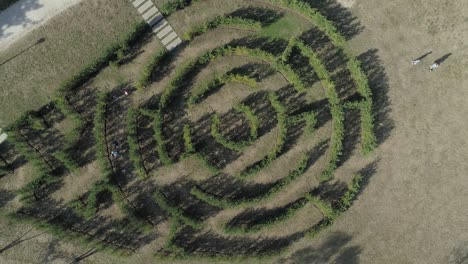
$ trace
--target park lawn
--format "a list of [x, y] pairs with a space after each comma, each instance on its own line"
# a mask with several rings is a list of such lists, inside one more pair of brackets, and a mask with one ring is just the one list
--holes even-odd
[[127, 32], [131, 30], [135, 23], [141, 20], [134, 7], [126, 0], [103, 0], [99, 1], [85, 1], [65, 11], [11, 46], [7, 50], [0, 52], [0, 61], [3, 62], [11, 58], [35, 42], [41, 37], [46, 38], [44, 42], [33, 47], [0, 67], [0, 126], [7, 125], [19, 117], [23, 112], [33, 109], [37, 109], [51, 100], [54, 92], [59, 86], [61, 82], [73, 75], [96, 58], [112, 43]]

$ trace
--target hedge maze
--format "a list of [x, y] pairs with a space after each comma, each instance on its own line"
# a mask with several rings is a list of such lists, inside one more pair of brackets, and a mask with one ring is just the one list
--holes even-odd
[[[54, 101], [38, 111], [29, 112], [8, 128], [9, 142], [34, 168], [35, 174], [31, 181], [18, 190], [23, 205], [9, 217], [29, 222], [58, 236], [118, 254], [138, 254], [140, 249], [158, 239], [152, 252], [155, 258], [230, 260], [249, 258], [269, 258], [285, 253], [296, 241], [312, 238], [335, 221], [352, 203], [359, 191], [364, 176], [352, 171], [345, 171], [350, 177], [335, 177], [335, 172], [352, 155], [365, 156], [377, 146], [374, 131], [372, 91], [365, 72], [346, 44], [350, 31], [359, 31], [343, 22], [337, 25], [327, 13], [328, 9], [301, 0], [261, 0], [250, 3], [243, 1], [225, 10], [211, 10], [211, 18], [192, 26], [184, 35], [185, 43], [171, 53], [155, 51], [133, 83], [124, 83], [111, 89], [103, 89], [92, 84], [95, 75], [110, 62], [132, 63], [126, 57], [140, 40], [150, 34], [143, 25], [137, 25], [134, 31], [114, 45], [96, 62], [62, 85]], [[67, 177], [84, 178], [89, 164], [97, 164], [100, 170], [83, 191], [70, 198], [59, 197], [65, 190]], [[267, 36], [265, 30], [278, 24], [284, 18], [300, 20], [308, 30], [293, 36]], [[208, 0], [192, 1], [168, 1], [162, 9], [167, 16], [194, 9]], [[13, 174], [12, 155], [2, 153], [0, 174]], [[205, 42], [219, 43], [215, 48], [200, 48], [201, 53], [187, 55], [192, 43], [198, 41], [196, 45]], [[226, 35], [222, 41], [203, 36], [210, 34]], [[146, 94], [152, 95], [143, 103], [134, 98]], [[67, 121], [70, 127], [65, 130], [56, 125]], [[159, 232], [161, 226], [171, 226], [164, 235]], [[243, 37], [230, 37], [232, 31], [240, 32]]]

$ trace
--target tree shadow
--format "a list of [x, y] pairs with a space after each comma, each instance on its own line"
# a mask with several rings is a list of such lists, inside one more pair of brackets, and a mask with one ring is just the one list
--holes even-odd
[[273, 208], [255, 208], [247, 209], [237, 215], [229, 221], [226, 225], [227, 228], [231, 228], [251, 229], [261, 225], [271, 223], [278, 219], [280, 219], [289, 213], [289, 211], [303, 206], [307, 201], [304, 197], [284, 205]]
[[371, 88], [373, 96], [373, 107], [375, 130], [378, 144], [382, 144], [389, 136], [395, 125], [391, 117], [391, 102], [388, 94], [390, 89], [387, 76], [383, 64], [377, 55], [378, 51], [377, 49], [370, 49], [356, 58], [362, 62], [362, 69], [368, 78], [370, 88]]
[[342, 264], [359, 264], [359, 257], [362, 251], [360, 246], [349, 245], [352, 240], [352, 236], [342, 232], [334, 232], [323, 242], [317, 246], [304, 248], [293, 253], [289, 257], [280, 259], [277, 263], [313, 264], [333, 263]]
[[304, 232], [299, 232], [283, 237], [249, 238], [221, 236], [211, 231], [203, 231], [201, 232], [187, 226], [180, 231], [176, 236], [174, 240], [174, 244], [183, 248], [186, 253], [197, 256], [261, 256], [273, 254], [285, 248], [292, 243], [298, 240], [304, 236]]
[[348, 40], [349, 40], [358, 35], [364, 30], [364, 26], [360, 22], [352, 13], [350, 10], [344, 7], [339, 3], [335, 0], [301, 0], [308, 3], [315, 8], [330, 21], [332, 22], [334, 26], [338, 29], [338, 32]]
[[30, 228], [23, 234], [13, 241], [6, 245], [1, 248], [0, 249], [0, 254], [1, 254], [17, 245], [21, 244], [21, 243], [35, 238], [40, 236], [44, 234], [45, 233], [40, 233], [32, 236], [26, 237], [34, 228]]
[[7, 203], [14, 199], [16, 196], [13, 192], [7, 191], [9, 190], [0, 189], [0, 208], [4, 207]]

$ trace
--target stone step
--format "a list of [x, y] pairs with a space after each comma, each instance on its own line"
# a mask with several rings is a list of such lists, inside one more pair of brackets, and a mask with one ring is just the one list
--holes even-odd
[[137, 9], [140, 14], [142, 14], [151, 7], [154, 6], [152, 2], [149, 0], [146, 2]]
[[143, 14], [142, 15], [142, 16], [145, 21], [153, 16], [158, 13], [158, 9], [154, 6], [149, 9]]
[[166, 47], [167, 50], [170, 51], [176, 47], [181, 43], [182, 43], [182, 41], [178, 36], [175, 40], [167, 44]]
[[147, 1], [151, 2], [151, 0], [135, 0], [135, 2], [134, 0], [132, 4], [136, 7], [134, 8], [138, 8], [143, 2]]
[[163, 19], [157, 23], [153, 28], [153, 32], [156, 33], [157, 33], [168, 24], [167, 20]]
[[172, 31], [172, 33], [168, 35], [163, 39], [161, 41], [164, 46], [165, 46], [170, 42], [176, 38], [178, 37], [175, 31]]
[[164, 20], [163, 17], [164, 16], [160, 13], [157, 14], [157, 15], [147, 20], [146, 20], [149, 26], [152, 27], [158, 23], [162, 20]]
[[158, 33], [157, 32], [157, 37], [162, 40], [166, 35], [173, 31], [172, 27], [169, 25], [167, 25], [167, 26]]

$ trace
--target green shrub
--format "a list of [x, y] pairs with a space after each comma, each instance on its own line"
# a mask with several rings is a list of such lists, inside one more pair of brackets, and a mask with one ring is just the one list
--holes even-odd
[[216, 28], [225, 27], [234, 27], [238, 29], [247, 30], [261, 30], [262, 26], [261, 22], [249, 19], [239, 17], [225, 16], [219, 16], [209, 22], [205, 22], [193, 28], [187, 32], [183, 35], [183, 39], [188, 41], [193, 39], [195, 37], [207, 32], [208, 30]]
[[169, 56], [169, 54], [166, 49], [162, 49], [154, 55], [151, 58], [148, 64], [145, 65], [141, 74], [141, 75], [135, 85], [136, 89], [142, 89], [149, 84], [150, 81], [154, 71], [156, 68], [160, 63], [162, 61], [166, 60]]
[[199, 91], [196, 93], [192, 93], [187, 102], [190, 107], [194, 105], [199, 103], [207, 97], [209, 93], [217, 90], [222, 87], [222, 86], [232, 82], [239, 83], [246, 85], [252, 88], [257, 88], [257, 83], [255, 79], [249, 77], [236, 74], [227, 74], [220, 77], [215, 77], [212, 81], [205, 83], [198, 87], [194, 88], [194, 91]]
[[286, 114], [287, 110], [280, 101], [278, 96], [273, 92], [268, 93], [268, 97], [272, 106], [276, 112], [276, 116], [278, 123], [278, 135], [273, 149], [264, 157], [259, 161], [249, 166], [237, 175], [239, 179], [245, 179], [254, 175], [269, 165], [282, 153], [285, 141], [287, 136], [288, 126], [287, 116]]
[[183, 128], [183, 135], [185, 150], [185, 154], [187, 155], [191, 154], [195, 152], [195, 149], [192, 142], [191, 131], [191, 129], [189, 125], [187, 124], [185, 124]]
[[311, 65], [325, 88], [328, 101], [330, 105], [330, 109], [332, 117], [332, 122], [333, 130], [331, 138], [331, 143], [329, 163], [325, 168], [320, 176], [320, 181], [325, 181], [332, 178], [343, 149], [344, 129], [344, 117], [343, 108], [337, 92], [329, 74], [325, 67], [316, 54], [308, 47], [300, 41], [297, 41], [296, 45], [309, 60], [310, 65]]
[[162, 115], [160, 111], [158, 111], [154, 116], [153, 125], [153, 129], [154, 129], [158, 155], [160, 160], [163, 164], [168, 165], [172, 164], [173, 162], [169, 156], [166, 149], [166, 143], [164, 139], [162, 128]]
[[223, 209], [237, 207], [248, 206], [253, 205], [270, 198], [276, 194], [283, 190], [299, 177], [304, 174], [309, 159], [308, 155], [303, 155], [303, 156], [295, 169], [289, 172], [287, 176], [276, 183], [275, 183], [273, 187], [266, 192], [258, 196], [252, 198], [244, 199], [233, 199], [222, 197], [217, 196], [206, 192], [199, 187], [195, 186], [191, 191], [191, 194], [203, 201], [211, 205], [216, 206]]
[[259, 223], [245, 227], [246, 226], [230, 226], [226, 223], [223, 227], [223, 231], [228, 234], [244, 234], [255, 233], [267, 228], [278, 225], [280, 223], [292, 218], [300, 209], [304, 208], [307, 204], [307, 200], [303, 199], [295, 203], [284, 212], [282, 214], [278, 215], [273, 218], [264, 219]]
[[155, 201], [162, 209], [168, 213], [174, 218], [178, 219], [179, 220], [185, 224], [197, 229], [201, 228], [202, 224], [200, 220], [191, 218], [191, 217], [185, 215], [185, 213], [183, 209], [170, 205], [165, 196], [162, 192], [157, 190], [153, 195], [153, 197]]
[[355, 175], [352, 181], [348, 186], [348, 189], [341, 199], [340, 204], [340, 211], [343, 212], [347, 210], [352, 204], [353, 201], [358, 193], [359, 193], [363, 179], [364, 179], [362, 175], [358, 174], [359, 175]]
[[294, 36], [289, 39], [288, 44], [286, 48], [283, 52], [281, 58], [281, 59], [283, 63], [287, 63], [291, 54], [292, 50], [296, 43], [297, 39], [295, 36]]
[[219, 130], [219, 126], [221, 125], [221, 121], [218, 115], [214, 114], [212, 118], [211, 129], [211, 134], [216, 141], [225, 147], [231, 150], [239, 152], [243, 150], [246, 146], [247, 146], [252, 142], [248, 141], [234, 142], [229, 140], [222, 135]]
[[245, 114], [245, 115], [249, 122], [250, 126], [250, 139], [251, 141], [255, 140], [258, 136], [258, 130], [260, 121], [251, 108], [244, 104], [240, 104], [234, 107], [234, 108], [237, 112]]
[[137, 119], [139, 114], [138, 110], [134, 108], [130, 108], [127, 113], [127, 140], [129, 147], [129, 156], [133, 164], [133, 166], [136, 170], [139, 177], [144, 178], [148, 176], [148, 174], [144, 166], [144, 163], [141, 156], [140, 151], [140, 147], [138, 142], [137, 123]]

